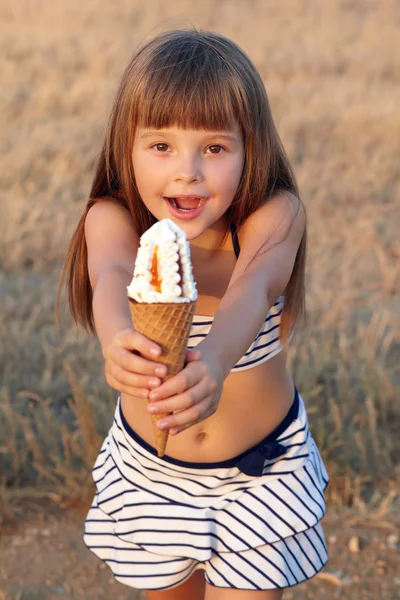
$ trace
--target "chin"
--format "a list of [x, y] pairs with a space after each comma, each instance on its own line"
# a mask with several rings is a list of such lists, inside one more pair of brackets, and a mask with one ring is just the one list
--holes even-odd
[[174, 223], [178, 226], [184, 231], [186, 235], [187, 241], [191, 242], [190, 241], [194, 240], [203, 234], [206, 228], [205, 226], [198, 223], [181, 221], [175, 218]]
[[206, 230], [208, 226], [203, 219], [196, 219], [191, 221], [183, 220], [176, 218], [170, 214], [165, 214], [159, 217], [155, 217], [159, 220], [164, 219], [169, 219], [184, 231], [186, 235], [188, 241], [189, 241], [198, 237]]

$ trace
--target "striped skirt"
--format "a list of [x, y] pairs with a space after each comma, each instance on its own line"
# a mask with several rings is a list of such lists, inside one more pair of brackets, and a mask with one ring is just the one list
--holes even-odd
[[327, 550], [320, 522], [325, 512], [324, 491], [328, 482], [328, 477], [316, 445], [308, 429], [307, 417], [302, 397], [296, 392], [294, 402], [283, 422], [261, 442], [235, 458], [217, 463], [190, 463], [166, 456], [159, 458], [155, 450], [134, 432], [124, 418], [118, 401], [113, 424], [103, 444], [92, 472], [97, 491], [86, 519], [84, 541], [88, 548], [109, 566], [119, 582], [138, 589], [159, 590], [172, 588], [181, 584], [197, 569], [203, 569], [206, 582], [212, 586], [250, 590], [266, 590], [293, 586], [315, 575], [327, 561]]

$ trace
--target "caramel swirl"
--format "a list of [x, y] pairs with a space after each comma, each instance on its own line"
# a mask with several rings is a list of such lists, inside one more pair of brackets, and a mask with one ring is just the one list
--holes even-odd
[[153, 253], [152, 262], [150, 270], [151, 278], [150, 285], [154, 286], [154, 290], [158, 292], [161, 292], [161, 282], [159, 274], [158, 259], [158, 246], [156, 246]]

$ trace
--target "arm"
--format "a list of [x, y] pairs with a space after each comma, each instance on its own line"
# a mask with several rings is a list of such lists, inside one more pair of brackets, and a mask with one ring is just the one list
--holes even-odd
[[85, 224], [85, 236], [88, 254], [88, 266], [89, 276], [93, 293], [93, 311], [97, 334], [104, 354], [105, 350], [117, 332], [132, 327], [128, 304], [126, 287], [131, 281], [139, 240], [132, 223], [128, 212], [120, 206], [110, 201], [99, 201], [89, 210]]
[[102, 270], [99, 274], [93, 294], [93, 309], [94, 319], [96, 326], [96, 332], [101, 345], [103, 355], [117, 332], [131, 328], [132, 325], [127, 298], [126, 288], [130, 283], [132, 276], [122, 266], [114, 265]]
[[110, 201], [99, 201], [89, 210], [85, 223], [85, 236], [87, 247], [89, 276], [93, 293], [93, 310], [96, 329], [105, 361], [105, 371], [107, 383], [113, 388], [134, 397], [147, 398], [151, 387], [155, 387], [161, 383], [161, 378], [166, 374], [166, 367], [151, 360], [161, 353], [161, 348], [133, 329], [127, 296], [127, 286], [131, 281], [139, 240], [128, 211]]
[[294, 195], [289, 198], [285, 195], [281, 194], [272, 198], [249, 217], [242, 229], [240, 256], [234, 270], [227, 290], [218, 307], [211, 330], [206, 339], [196, 347], [202, 353], [209, 353], [220, 363], [225, 377], [229, 374], [230, 370], [245, 353], [253, 342], [269, 310], [283, 292], [290, 278], [298, 249], [305, 227], [305, 212]]
[[158, 422], [157, 426], [162, 429], [170, 429], [170, 434], [175, 434], [212, 415], [217, 409], [222, 390], [223, 382], [236, 362], [243, 356], [255, 338], [270, 308], [283, 292], [290, 278], [298, 249], [305, 228], [306, 216], [298, 200], [295, 196], [281, 194], [273, 197], [248, 218], [241, 231], [241, 253], [234, 270], [227, 290], [219, 305], [209, 334], [195, 349], [200, 352], [201, 360], [190, 362], [181, 372], [150, 393], [151, 402], [147, 408], [150, 413], [176, 413]]
[[269, 310], [269, 305], [266, 294], [263, 289], [263, 283], [256, 273], [240, 276], [236, 282], [229, 287], [221, 301], [214, 318], [213, 324], [208, 335], [196, 348], [202, 355], [207, 354], [220, 364], [224, 378], [228, 375], [231, 369], [245, 353], [253, 342]]

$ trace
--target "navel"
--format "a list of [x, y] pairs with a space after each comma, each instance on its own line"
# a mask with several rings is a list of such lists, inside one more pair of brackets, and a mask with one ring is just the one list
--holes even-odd
[[195, 441], [200, 444], [204, 443], [204, 442], [208, 435], [205, 431], [202, 431], [197, 434], [196, 433]]

